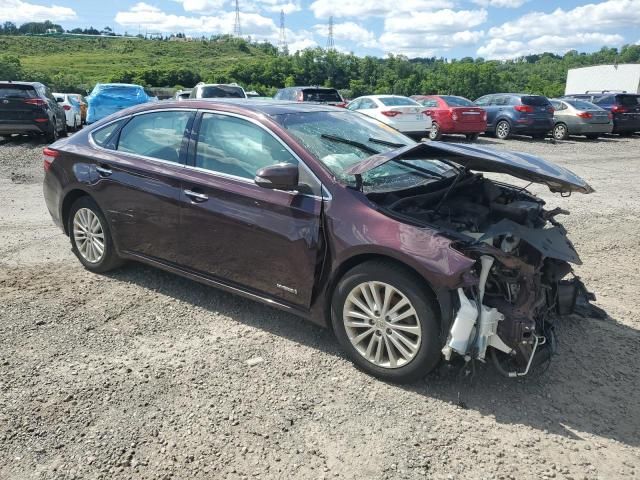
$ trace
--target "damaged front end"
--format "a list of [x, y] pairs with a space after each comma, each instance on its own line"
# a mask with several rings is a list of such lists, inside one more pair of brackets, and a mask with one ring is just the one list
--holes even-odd
[[459, 188], [455, 189], [444, 199], [436, 196], [431, 204], [423, 199], [416, 202], [405, 200], [402, 205], [395, 204], [393, 209], [406, 216], [437, 227], [455, 239], [455, 248], [476, 261], [473, 273], [477, 284], [456, 290], [456, 295], [459, 306], [442, 352], [447, 361], [456, 353], [468, 360], [474, 359], [485, 361], [489, 355], [500, 372], [509, 377], [525, 376], [534, 365], [544, 364], [555, 350], [554, 320], [557, 316], [574, 313], [576, 306], [594, 299], [574, 273], [570, 264], [581, 264], [580, 258], [566, 235], [566, 230], [556, 219], [556, 215], [569, 213], [560, 209], [546, 210], [542, 200], [522, 190], [495, 182], [477, 174], [470, 174]]
[[535, 182], [547, 184], [552, 191], [564, 193], [593, 191], [588, 184], [570, 172], [538, 158], [514, 153], [488, 152], [475, 147], [451, 146], [433, 142], [395, 155], [391, 152], [386, 156], [392, 159], [431, 156], [446, 162], [463, 166], [454, 179], [444, 179], [422, 190], [410, 193], [402, 192], [373, 193], [367, 196], [389, 214], [413, 223], [435, 229], [452, 240], [453, 247], [475, 261], [472, 272], [475, 284], [462, 286], [454, 292], [455, 318], [445, 327], [446, 342], [441, 352], [447, 361], [458, 355], [469, 361], [490, 359], [504, 376], [517, 377], [527, 375], [536, 366], [546, 363], [554, 352], [556, 344], [554, 323], [559, 316], [576, 313], [601, 315], [601, 311], [589, 304], [595, 298], [573, 272], [571, 264], [582, 264], [579, 257], [557, 217], [569, 213], [561, 209], [545, 209], [545, 202], [524, 189], [488, 179], [481, 174], [471, 172], [469, 167], [486, 171], [505, 173]]

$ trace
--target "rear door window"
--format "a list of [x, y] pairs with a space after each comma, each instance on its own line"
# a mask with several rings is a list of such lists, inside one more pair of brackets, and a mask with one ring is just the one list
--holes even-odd
[[303, 92], [303, 101], [316, 102], [343, 102], [337, 90], [333, 89], [304, 89]]
[[180, 152], [185, 132], [190, 119], [194, 113], [190, 111], [165, 111], [142, 114], [135, 116], [122, 128], [116, 150], [170, 162], [180, 163]]
[[112, 123], [91, 133], [91, 136], [94, 142], [101, 147], [106, 148], [113, 148], [110, 145], [112, 136], [125, 121], [124, 119]]
[[419, 103], [426, 107], [430, 107], [434, 108], [438, 107], [438, 103], [437, 100], [433, 99], [424, 99], [417, 102]]

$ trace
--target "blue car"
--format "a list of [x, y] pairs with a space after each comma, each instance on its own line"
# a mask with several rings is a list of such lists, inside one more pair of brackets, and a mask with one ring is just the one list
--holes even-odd
[[153, 101], [155, 97], [150, 97], [145, 91], [142, 86], [133, 84], [113, 83], [102, 84], [97, 83], [90, 95], [86, 98], [88, 105], [86, 124], [93, 123], [118, 111], [129, 107]]
[[505, 139], [514, 134], [529, 135], [535, 138], [544, 138], [552, 129], [554, 125], [554, 110], [547, 97], [536, 95], [504, 93], [485, 95], [473, 103], [487, 111], [487, 128], [486, 133], [493, 134], [500, 139]]

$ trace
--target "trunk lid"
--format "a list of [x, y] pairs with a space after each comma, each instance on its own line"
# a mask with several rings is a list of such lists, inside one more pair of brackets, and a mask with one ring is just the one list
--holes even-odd
[[473, 170], [487, 172], [507, 174], [528, 181], [547, 185], [552, 192], [571, 193], [569, 192], [592, 193], [593, 189], [587, 182], [569, 170], [538, 157], [524, 153], [501, 151], [470, 145], [456, 144], [434, 141], [413, 144], [371, 156], [354, 165], [344, 172], [351, 175], [360, 175], [396, 158], [420, 159], [422, 158], [445, 159]]
[[463, 123], [477, 123], [483, 121], [483, 109], [476, 107], [451, 107], [452, 117], [455, 121]]

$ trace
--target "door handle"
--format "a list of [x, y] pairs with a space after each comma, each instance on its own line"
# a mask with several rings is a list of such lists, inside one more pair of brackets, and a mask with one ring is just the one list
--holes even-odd
[[194, 190], [191, 190], [187, 189], [183, 191], [185, 195], [189, 197], [193, 200], [197, 202], [202, 202], [207, 201], [209, 197], [206, 194], [193, 191]]
[[109, 176], [113, 173], [112, 170], [106, 167], [101, 166], [97, 165], [96, 168], [97, 172], [102, 176]]

